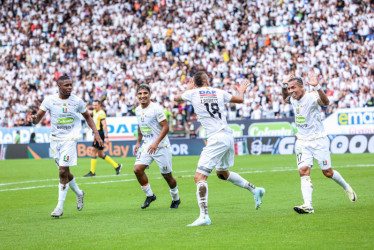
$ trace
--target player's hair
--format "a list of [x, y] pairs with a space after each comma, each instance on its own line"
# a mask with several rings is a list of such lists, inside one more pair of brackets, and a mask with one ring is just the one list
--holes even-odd
[[145, 89], [150, 93], [151, 93], [149, 85], [145, 84], [142, 84], [138, 85], [136, 92], [137, 94], [141, 89]]
[[194, 80], [194, 84], [195, 82], [196, 86], [200, 87], [204, 85], [208, 80], [208, 76], [206, 72], [202, 71], [198, 71], [194, 76], [193, 78]]
[[60, 85], [63, 81], [68, 80], [70, 80], [70, 77], [68, 75], [64, 74], [65, 75], [60, 76], [57, 81], [58, 84]]
[[101, 101], [97, 99], [96, 99], [92, 102], [97, 102], [100, 106], [101, 102]]
[[304, 86], [303, 81], [301, 77], [295, 77], [291, 78], [288, 82], [290, 82], [296, 80], [297, 82], [300, 86]]

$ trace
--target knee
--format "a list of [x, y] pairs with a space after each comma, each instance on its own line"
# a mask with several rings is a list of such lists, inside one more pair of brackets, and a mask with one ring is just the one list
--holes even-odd
[[303, 167], [299, 169], [299, 171], [300, 177], [305, 176], [309, 176], [310, 174], [310, 168], [308, 167]]
[[105, 159], [105, 155], [106, 156], [102, 151], [99, 151], [98, 156], [103, 159]]
[[64, 169], [60, 169], [59, 172], [59, 177], [63, 179], [68, 177], [68, 171], [67, 171]]
[[142, 168], [136, 167], [134, 169], [134, 174], [137, 175], [137, 176], [142, 174], [143, 172], [144, 174], [144, 170], [140, 169]]
[[227, 179], [223, 174], [217, 173], [217, 177], [220, 179], [224, 180], [228, 180]]
[[332, 178], [333, 176], [333, 171], [331, 170], [323, 170], [323, 174], [328, 178]]

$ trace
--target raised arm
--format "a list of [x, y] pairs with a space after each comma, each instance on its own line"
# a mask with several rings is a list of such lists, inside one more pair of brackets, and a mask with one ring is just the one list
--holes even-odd
[[93, 120], [92, 119], [88, 111], [85, 112], [81, 114], [85, 119], [89, 127], [91, 128], [94, 133], [94, 141], [102, 147], [103, 146], [103, 142], [97, 130]]
[[246, 90], [250, 85], [250, 83], [246, 78], [241, 84], [238, 89], [238, 96], [232, 96], [231, 100], [228, 102], [233, 103], [243, 103], [244, 101], [244, 94]]
[[309, 75], [309, 81], [308, 83], [309, 85], [314, 87], [314, 88], [317, 92], [319, 96], [318, 103], [321, 106], [325, 106], [329, 105], [329, 100], [324, 91], [322, 90], [320, 85], [319, 85], [317, 77], [313, 70], [312, 70]]
[[196, 87], [195, 86], [193, 78], [192, 77], [189, 81], [188, 85], [186, 90], [179, 94], [174, 97], [174, 101], [179, 102], [183, 102], [184, 100], [182, 98], [182, 94], [187, 91], [192, 89]]

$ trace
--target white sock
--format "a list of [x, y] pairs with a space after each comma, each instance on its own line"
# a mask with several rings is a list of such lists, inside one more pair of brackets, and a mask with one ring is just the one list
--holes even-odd
[[141, 187], [144, 192], [145, 192], [146, 196], [153, 196], [153, 192], [152, 191], [149, 183], [145, 184], [147, 185], [141, 186]]
[[78, 196], [81, 196], [83, 193], [81, 189], [80, 190], [75, 180], [75, 178], [74, 178], [69, 182], [69, 186], [74, 193]]
[[200, 208], [200, 217], [202, 217], [206, 215], [208, 215], [208, 188], [207, 181], [201, 181], [196, 184], [197, 186], [197, 193], [198, 204]]
[[243, 188], [247, 189], [253, 193], [255, 186], [254, 185], [250, 183], [238, 174], [230, 171], [230, 174], [228, 178], [227, 177], [227, 181], [229, 181], [235, 185], [236, 185]]
[[304, 205], [311, 206], [312, 206], [312, 197], [313, 187], [310, 176], [302, 176], [301, 179], [301, 186], [302, 194], [304, 201]]
[[350, 187], [349, 185], [344, 179], [338, 171], [333, 170], [333, 174], [332, 179], [337, 183], [345, 189], [343, 190], [345, 190]]
[[179, 200], [179, 191], [177, 185], [176, 187], [171, 189], [170, 187], [170, 193], [173, 201], [175, 201]]
[[69, 190], [69, 186], [70, 185], [66, 184], [59, 183], [59, 192], [58, 203], [57, 207], [61, 208], [62, 209], [63, 209], [63, 205], [67, 194], [68, 188]]

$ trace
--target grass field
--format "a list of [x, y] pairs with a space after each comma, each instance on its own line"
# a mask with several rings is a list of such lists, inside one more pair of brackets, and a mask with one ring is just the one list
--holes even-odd
[[0, 161], [0, 249], [87, 249], [112, 249], [116, 248], [137, 249], [238, 249], [289, 248], [328, 249], [374, 249], [374, 227], [374, 158], [372, 154], [352, 155], [332, 155], [333, 165], [353, 187], [358, 197], [357, 203], [351, 203], [340, 186], [323, 176], [317, 165], [312, 170], [314, 215], [299, 215], [292, 210], [293, 206], [302, 204], [302, 200], [295, 156], [236, 156], [235, 165], [232, 169], [254, 184], [266, 188], [262, 206], [259, 210], [255, 210], [253, 197], [248, 191], [218, 179], [213, 173], [208, 180], [209, 188], [209, 213], [213, 224], [208, 227], [185, 227], [200, 215], [196, 199], [196, 188], [193, 178], [198, 157], [173, 157], [174, 175], [178, 183], [182, 203], [177, 210], [169, 210], [171, 199], [167, 183], [162, 179], [157, 166], [153, 164], [147, 172], [153, 190], [158, 199], [145, 210], [139, 209], [145, 198], [132, 171], [135, 158], [115, 159], [125, 164], [120, 176], [115, 176], [113, 168], [104, 161], [98, 161], [96, 171], [98, 176], [91, 178], [82, 178], [89, 170], [89, 159], [78, 159], [78, 166], [71, 169], [80, 187], [86, 192], [84, 210], [76, 211], [76, 197], [70, 189], [64, 207], [64, 215], [59, 219], [51, 218], [50, 214], [57, 204], [57, 196], [58, 172], [52, 160], [14, 160]]

